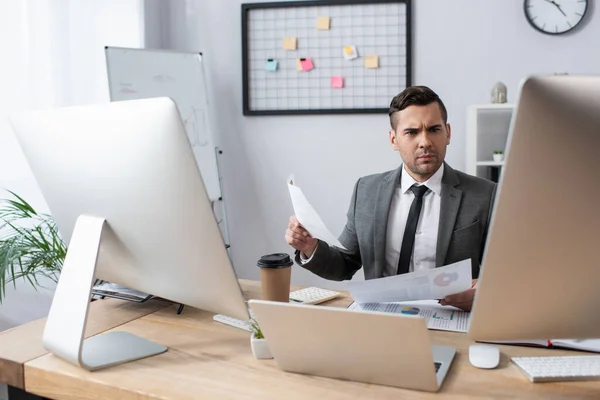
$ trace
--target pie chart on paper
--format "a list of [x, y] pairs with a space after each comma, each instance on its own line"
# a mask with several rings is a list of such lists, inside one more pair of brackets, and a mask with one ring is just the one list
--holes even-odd
[[404, 307], [401, 309], [401, 313], [407, 315], [418, 315], [420, 310], [418, 308], [414, 307]]

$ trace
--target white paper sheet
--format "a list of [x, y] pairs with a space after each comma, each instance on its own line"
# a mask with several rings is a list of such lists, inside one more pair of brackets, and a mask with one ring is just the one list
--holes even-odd
[[317, 213], [308, 201], [300, 188], [294, 184], [292, 177], [288, 181], [288, 186], [290, 195], [294, 210], [295, 216], [305, 229], [310, 233], [312, 237], [322, 240], [330, 245], [346, 250], [346, 249], [338, 240], [327, 228]]
[[436, 300], [424, 300], [426, 301], [383, 303], [368, 303], [360, 305], [355, 302], [350, 305], [347, 309], [361, 311], [373, 311], [406, 315], [418, 315], [425, 319], [428, 329], [461, 332], [467, 332], [471, 313], [463, 311], [451, 306], [443, 306], [438, 304]]
[[351, 281], [346, 283], [346, 287], [355, 301], [360, 304], [369, 303], [381, 303], [420, 300], [441, 299], [448, 295], [453, 294], [470, 289], [472, 285], [471, 260], [467, 259], [445, 266], [429, 270], [410, 273], [395, 276], [363, 281]]

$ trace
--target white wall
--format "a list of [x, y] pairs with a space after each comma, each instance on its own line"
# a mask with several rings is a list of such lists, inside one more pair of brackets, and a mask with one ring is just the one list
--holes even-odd
[[[395, 168], [400, 161], [387, 142], [388, 121], [385, 115], [312, 116], [294, 117], [243, 117], [242, 112], [240, 1], [206, 0], [165, 1], [145, 0], [145, 30], [148, 47], [203, 51], [207, 57], [215, 123], [218, 129], [216, 143], [224, 149], [225, 188], [234, 262], [239, 275], [245, 278], [258, 278], [255, 260], [263, 253], [279, 251], [291, 252], [283, 237], [288, 218], [292, 211], [284, 181], [291, 172], [332, 231], [339, 233], [343, 227], [353, 184], [359, 176]], [[593, 5], [581, 30], [561, 37], [550, 37], [534, 31], [525, 20], [521, 1], [491, 0], [413, 0], [414, 43], [413, 52], [414, 84], [427, 84], [438, 92], [448, 107], [453, 130], [453, 138], [448, 154], [449, 163], [459, 169], [464, 169], [465, 147], [465, 112], [468, 104], [488, 101], [490, 88], [499, 79], [507, 84], [509, 101], [514, 101], [519, 80], [526, 74], [555, 72], [592, 73], [600, 72], [600, 53], [594, 50], [594, 43], [600, 35], [600, 22], [594, 14]], [[28, 54], [22, 29], [22, 8], [26, 1], [0, 2], [0, 46], [7, 57], [0, 64], [0, 186], [16, 190], [43, 211], [46, 206], [5, 119], [11, 111], [26, 106], [37, 78], [25, 75]], [[63, 104], [75, 101], [83, 103], [104, 95], [99, 73], [104, 66], [101, 58], [91, 70], [74, 59], [72, 67], [77, 85], [73, 91], [55, 100]], [[134, 42], [123, 39], [122, 33], [133, 34], [140, 29], [139, 22], [127, 16], [130, 12], [113, 14], [110, 7], [129, 3], [133, 12], [140, 6], [138, 0], [120, 1], [105, 2], [105, 16], [113, 21], [108, 45], [135, 46]], [[49, 301], [43, 300], [40, 307], [25, 305], [26, 311], [10, 308], [7, 304], [26, 304], [9, 294], [6, 303], [0, 307], [0, 330], [2, 326], [2, 312], [13, 310], [17, 318], [9, 317], [7, 324], [19, 323], [43, 313]], [[295, 283], [332, 286], [295, 267], [293, 279]], [[87, 48], [73, 32], [70, 45], [76, 58]], [[71, 32], [103, 27], [72, 22]], [[73, 13], [86, 13], [84, 6], [74, 6]], [[18, 293], [25, 294], [27, 289], [18, 288]], [[40, 43], [40, 51], [50, 51]], [[40, 70], [48, 69], [41, 63]]]
[[[341, 232], [354, 183], [359, 176], [396, 168], [400, 162], [398, 154], [393, 152], [388, 143], [388, 121], [386, 115], [247, 117], [242, 116], [242, 106], [240, 1], [204, 0], [169, 2], [169, 9], [163, 12], [156, 29], [162, 29], [160, 45], [171, 49], [204, 51], [209, 67], [213, 103], [219, 137], [215, 140], [224, 150], [225, 194], [227, 201], [233, 258], [238, 274], [245, 278], [258, 278], [255, 259], [265, 252], [293, 252], [284, 241], [284, 231], [292, 210], [284, 181], [290, 172], [295, 173], [297, 182], [330, 228], [336, 234]], [[581, 29], [561, 37], [552, 37], [535, 32], [525, 20], [522, 1], [490, 0], [413, 0], [413, 83], [428, 85], [439, 94], [446, 104], [453, 129], [453, 136], [446, 160], [457, 169], [464, 169], [466, 110], [467, 104], [489, 102], [491, 86], [498, 80], [507, 84], [509, 102], [514, 101], [520, 79], [527, 74], [563, 72], [574, 74], [600, 72], [600, 54], [593, 45], [600, 36], [600, 20], [596, 17], [592, 6]], [[296, 267], [293, 276], [293, 283], [333, 286]], [[147, 20], [146, 32], [154, 32]]]
[[[98, 2], [94, 0], [65, 0], [58, 3], [53, 0], [0, 1], [0, 48], [3, 52], [0, 64], [0, 198], [6, 198], [5, 189], [12, 190], [24, 198], [39, 212], [49, 212], [48, 207], [12, 131], [7, 119], [8, 115], [18, 110], [80, 104], [109, 101], [104, 58], [104, 46], [143, 46], [143, 0], [113, 0]], [[17, 281], [16, 289], [9, 285], [5, 299], [0, 306], [0, 331], [47, 315], [53, 295], [54, 282], [41, 280], [47, 289], [36, 291], [26, 281]]]
[[[23, 72], [27, 67], [27, 49], [24, 45], [26, 38], [22, 19], [25, 2], [0, 2], [0, 24], [1, 28], [0, 45], [4, 55], [0, 64], [0, 191], [0, 197], [5, 197], [4, 187], [17, 193], [29, 201], [33, 207], [43, 212], [47, 212], [47, 207], [9, 125], [6, 116], [25, 105], [28, 100], [27, 88], [28, 84], [26, 76]], [[15, 289], [12, 285], [7, 287], [6, 297], [0, 307], [0, 331], [46, 315], [51, 301], [51, 291], [35, 292], [27, 282], [19, 281]]]

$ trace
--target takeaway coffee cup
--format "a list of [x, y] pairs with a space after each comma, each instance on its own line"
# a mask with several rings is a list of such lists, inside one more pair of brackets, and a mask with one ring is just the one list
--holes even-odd
[[262, 256], [259, 260], [257, 264], [261, 271], [262, 300], [289, 302], [290, 282], [293, 262], [288, 254], [284, 253], [275, 253]]

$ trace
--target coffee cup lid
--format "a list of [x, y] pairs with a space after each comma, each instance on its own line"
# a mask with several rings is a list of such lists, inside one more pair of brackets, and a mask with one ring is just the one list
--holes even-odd
[[293, 262], [288, 254], [284, 253], [275, 253], [273, 254], [263, 255], [259, 260], [257, 264], [259, 268], [273, 268], [275, 269], [280, 268], [284, 268], [293, 265]]

